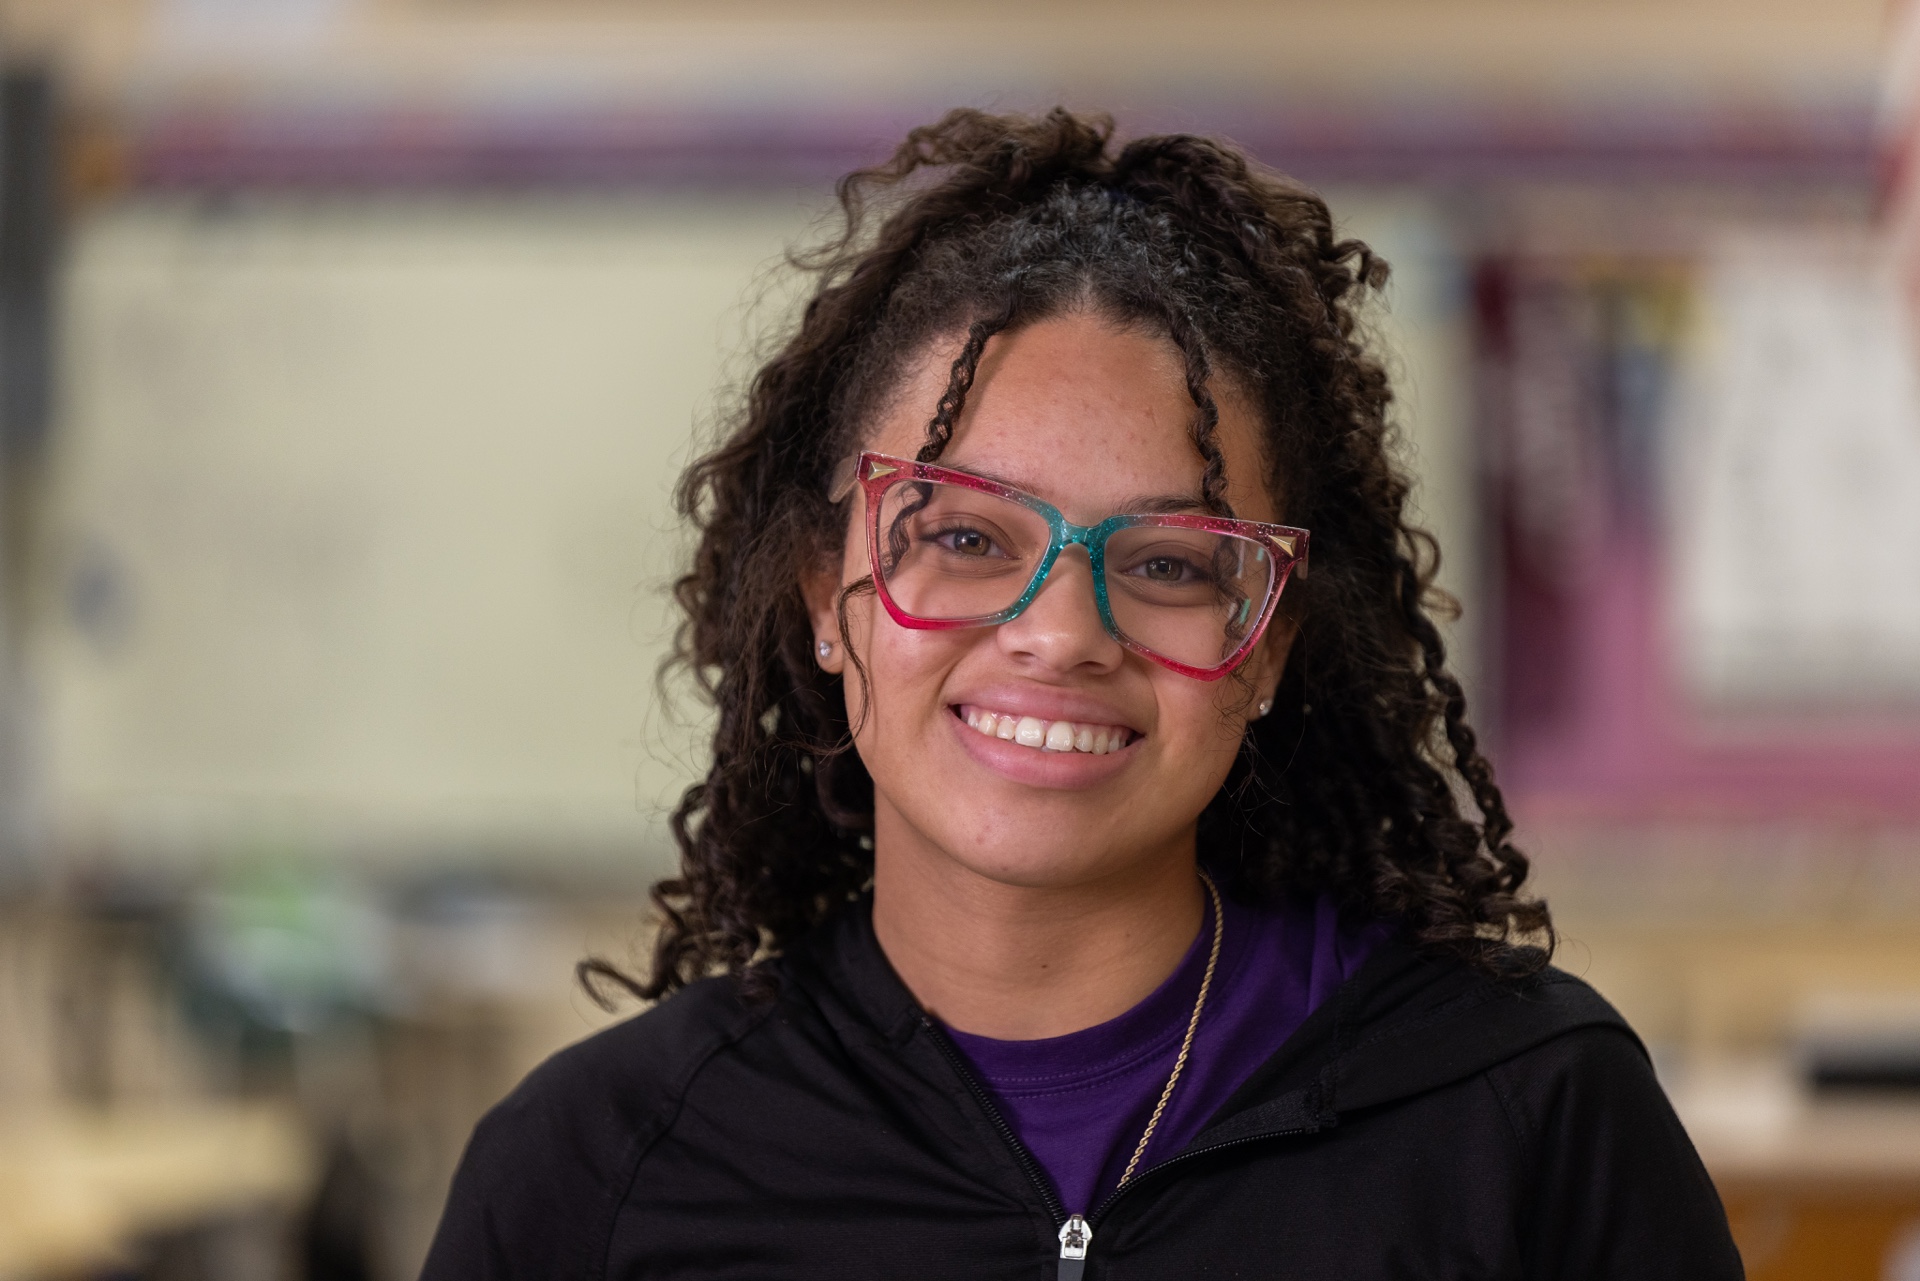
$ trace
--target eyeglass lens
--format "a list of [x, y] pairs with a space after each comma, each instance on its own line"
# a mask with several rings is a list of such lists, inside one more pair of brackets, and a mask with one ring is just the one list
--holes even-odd
[[[961, 485], [926, 481], [902, 481], [886, 488], [878, 508], [879, 573], [896, 607], [923, 622], [985, 620], [1014, 606], [1033, 581], [1051, 541], [1049, 521], [1026, 505]], [[1114, 626], [1134, 643], [1189, 667], [1214, 668], [1236, 653], [1263, 614], [1276, 577], [1273, 557], [1261, 542], [1240, 536], [1155, 523], [1150, 519], [1112, 531], [1105, 548], [1106, 591]]]

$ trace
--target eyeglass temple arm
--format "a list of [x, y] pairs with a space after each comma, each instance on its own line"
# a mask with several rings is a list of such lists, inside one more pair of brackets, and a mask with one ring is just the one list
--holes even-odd
[[836, 465], [831, 473], [827, 495], [831, 503], [837, 504], [849, 496], [856, 482], [857, 465], [862, 454], [859, 450], [843, 459]]
[[1287, 553], [1291, 562], [1291, 573], [1303, 579], [1308, 576], [1308, 559], [1306, 547], [1301, 546], [1297, 552], [1289, 545], [1290, 539], [1279, 544]]

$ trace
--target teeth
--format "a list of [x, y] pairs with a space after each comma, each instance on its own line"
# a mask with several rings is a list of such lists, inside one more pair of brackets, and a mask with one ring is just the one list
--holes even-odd
[[1076, 752], [1098, 755], [1120, 750], [1128, 741], [1129, 731], [1121, 727], [1084, 724], [1067, 721], [1046, 721], [1036, 717], [997, 713], [974, 707], [962, 707], [963, 717], [967, 725], [983, 735], [1016, 742], [1025, 747], [1052, 752]]

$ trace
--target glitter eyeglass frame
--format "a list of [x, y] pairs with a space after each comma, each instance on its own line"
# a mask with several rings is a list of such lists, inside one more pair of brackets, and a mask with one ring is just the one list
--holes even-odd
[[[1125, 648], [1180, 674], [1205, 681], [1222, 679], [1247, 659], [1266, 631], [1283, 590], [1296, 568], [1305, 577], [1309, 532], [1302, 528], [1199, 514], [1115, 514], [1092, 526], [1075, 525], [1057, 508], [1034, 495], [964, 471], [865, 451], [841, 465], [829, 495], [833, 502], [843, 501], [857, 484], [866, 496], [868, 550], [876, 592], [892, 620], [906, 629], [943, 630], [1000, 625], [1019, 617], [1043, 589], [1060, 554], [1071, 544], [1086, 548], [1091, 565], [1096, 608], [1105, 632]], [[895, 485], [916, 481], [955, 485], [1019, 504], [1043, 517], [1050, 531], [1049, 544], [1026, 588], [1011, 606], [994, 614], [962, 619], [927, 619], [910, 614], [895, 601], [881, 572], [881, 499]], [[1109, 599], [1105, 563], [1106, 540], [1118, 530], [1143, 526], [1191, 529], [1248, 539], [1266, 550], [1272, 557], [1272, 585], [1258, 619], [1236, 650], [1216, 666], [1196, 667], [1166, 656], [1135, 640], [1116, 624]]]

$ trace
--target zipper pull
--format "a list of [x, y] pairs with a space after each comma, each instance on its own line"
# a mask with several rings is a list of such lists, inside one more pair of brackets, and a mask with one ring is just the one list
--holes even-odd
[[1061, 1227], [1058, 1234], [1061, 1245], [1057, 1275], [1058, 1281], [1080, 1281], [1083, 1275], [1087, 1253], [1093, 1235], [1091, 1227], [1083, 1216], [1074, 1213]]

